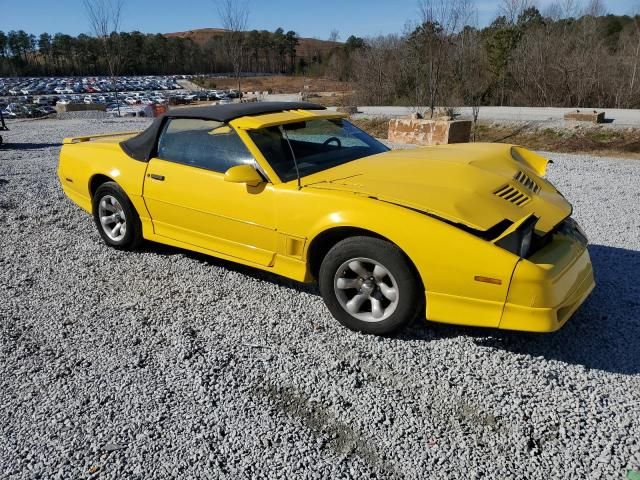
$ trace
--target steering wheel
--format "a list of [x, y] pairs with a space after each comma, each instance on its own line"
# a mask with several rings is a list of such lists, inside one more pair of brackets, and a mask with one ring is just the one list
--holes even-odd
[[338, 148], [340, 148], [342, 147], [341, 140], [337, 137], [334, 136], [327, 139], [323, 142], [323, 146], [326, 147], [332, 142], [334, 142], [336, 143]]

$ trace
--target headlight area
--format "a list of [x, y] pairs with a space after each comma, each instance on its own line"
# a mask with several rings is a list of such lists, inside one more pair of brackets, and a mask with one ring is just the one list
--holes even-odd
[[499, 327], [503, 329], [548, 332], [554, 331], [561, 327], [581, 305], [595, 286], [593, 270], [586, 245], [586, 237], [572, 218], [566, 218], [544, 236], [534, 235], [533, 245], [526, 260], [517, 262], [511, 279], [507, 299]]
[[530, 215], [515, 223], [494, 241], [494, 244], [522, 258], [527, 258], [532, 252], [532, 248], [534, 244], [535, 226], [539, 218], [534, 215]]
[[535, 227], [539, 217], [531, 215], [515, 223], [492, 243], [522, 258], [528, 258], [552, 242], [554, 237], [559, 234], [567, 237], [586, 247], [589, 242], [585, 233], [576, 221], [570, 217], [566, 218], [550, 231], [543, 235], [536, 234]]
[[586, 234], [577, 222], [573, 218], [569, 217], [559, 224], [554, 231], [561, 233], [567, 236], [576, 240], [585, 247], [588, 243], [588, 238]]

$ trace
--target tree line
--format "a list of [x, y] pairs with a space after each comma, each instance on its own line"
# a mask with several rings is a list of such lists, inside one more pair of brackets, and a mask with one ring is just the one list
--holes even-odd
[[[117, 56], [118, 75], [142, 75], [185, 74], [231, 72], [232, 60], [225, 45], [225, 33], [213, 36], [202, 45], [189, 38], [171, 37], [160, 34], [147, 34], [136, 31], [112, 33], [107, 40]], [[0, 76], [87, 75], [110, 75], [101, 39], [85, 34], [74, 36], [61, 33], [52, 34], [43, 33], [38, 36], [21, 31], [0, 32]], [[241, 51], [243, 70], [247, 72], [295, 74], [318, 60], [298, 58], [296, 50], [300, 40], [298, 34], [292, 30], [288, 31], [279, 28], [272, 32], [260, 29], [242, 33]]]
[[640, 16], [606, 15], [599, 0], [588, 0], [586, 8], [580, 8], [580, 0], [559, 0], [542, 12], [529, 0], [498, 0], [502, 12], [485, 28], [476, 28], [473, 20], [474, 0], [419, 0], [420, 18], [402, 33], [364, 39], [353, 36], [331, 49], [307, 53], [305, 57], [298, 55], [299, 38], [295, 31], [238, 30], [212, 36], [202, 45], [188, 38], [130, 32], [112, 33], [107, 37], [42, 33], [37, 37], [22, 31], [0, 32], [0, 75], [109, 75], [104, 43], [117, 54], [117, 75], [183, 74], [235, 72], [302, 74], [351, 82], [357, 104], [427, 107], [465, 105], [477, 108], [482, 105], [640, 108]]
[[[574, 10], [575, 15], [563, 14], [558, 5], [542, 14], [529, 0], [502, 0], [503, 13], [485, 28], [478, 29], [461, 22], [468, 18], [469, 0], [422, 0], [421, 4], [421, 20], [402, 34], [370, 38], [361, 46], [332, 59], [335, 63], [325, 74], [352, 81], [355, 87], [357, 103], [365, 105], [402, 105], [431, 107], [464, 105], [478, 107], [482, 105], [640, 108], [640, 16], [605, 15], [599, 2], [591, 1], [587, 10]], [[576, 2], [565, 0], [563, 4], [577, 6]]]

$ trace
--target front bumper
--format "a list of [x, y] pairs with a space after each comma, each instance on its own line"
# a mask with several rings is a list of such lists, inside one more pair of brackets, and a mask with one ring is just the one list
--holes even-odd
[[565, 229], [555, 234], [548, 244], [529, 258], [519, 261], [515, 269], [500, 322], [499, 328], [504, 329], [537, 332], [552, 332], [562, 327], [586, 299], [595, 286], [594, 274], [585, 239], [578, 230]]

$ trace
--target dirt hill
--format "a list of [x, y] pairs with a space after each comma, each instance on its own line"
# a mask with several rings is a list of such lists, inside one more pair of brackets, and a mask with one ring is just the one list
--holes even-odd
[[[310, 59], [319, 52], [323, 56], [333, 48], [341, 45], [341, 43], [310, 38], [300, 38], [296, 51], [297, 56], [307, 59]], [[166, 33], [165, 36], [170, 37], [190, 38], [198, 44], [203, 45], [212, 37], [222, 35], [226, 30], [219, 28], [204, 28], [202, 29], [197, 29], [181, 32]]]

